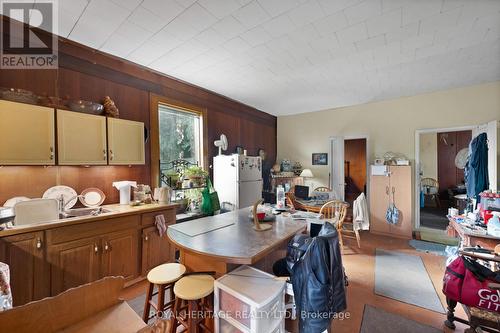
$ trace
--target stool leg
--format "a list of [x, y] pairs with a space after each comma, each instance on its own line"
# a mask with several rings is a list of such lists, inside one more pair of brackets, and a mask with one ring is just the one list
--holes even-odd
[[197, 333], [199, 332], [198, 327], [198, 320], [199, 322], [198, 313], [198, 302], [196, 301], [188, 301], [188, 316], [187, 320], [188, 324], [188, 332], [191, 333]]
[[150, 308], [150, 301], [152, 297], [153, 292], [154, 284], [150, 283], [149, 284], [146, 296], [144, 310], [143, 316], [143, 320], [146, 324], [148, 323]]
[[176, 317], [178, 314], [179, 309], [181, 305], [181, 300], [178, 298], [176, 298], [175, 301], [172, 311], [170, 320], [171, 324], [171, 329], [170, 333], [176, 333], [177, 328], [178, 324]]
[[165, 289], [165, 285], [158, 285], [158, 291], [157, 310], [157, 316], [161, 318], [163, 318], [164, 314], [164, 307]]

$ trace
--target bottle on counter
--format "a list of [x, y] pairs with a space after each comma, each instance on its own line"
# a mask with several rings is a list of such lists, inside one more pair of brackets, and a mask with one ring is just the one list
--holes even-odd
[[285, 206], [285, 191], [282, 185], [278, 185], [277, 188], [276, 192], [277, 190], [276, 196], [277, 200], [276, 204], [277, 208], [284, 208]]

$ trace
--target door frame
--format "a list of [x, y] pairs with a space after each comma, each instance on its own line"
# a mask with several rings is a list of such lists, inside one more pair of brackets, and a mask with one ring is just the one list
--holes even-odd
[[[471, 126], [466, 126], [443, 128], [437, 128], [419, 129], [415, 130], [415, 148], [414, 183], [414, 216], [415, 220], [414, 225], [414, 230], [421, 230], [420, 223], [420, 134], [432, 133], [453, 132], [472, 130], [478, 125], [469, 125]], [[438, 231], [437, 229], [433, 229], [425, 228], [425, 230], [434, 230]]]
[[[344, 140], [365, 139], [366, 141], [366, 179], [365, 177], [366, 185], [366, 191], [365, 195], [368, 208], [369, 209], [370, 182], [370, 163], [371, 157], [370, 136], [367, 134], [361, 134], [357, 135], [348, 135], [342, 136]], [[329, 162], [329, 187], [332, 188], [332, 176], [331, 178], [332, 170], [332, 162], [334, 157], [332, 153], [332, 139], [339, 137], [332, 134], [329, 138], [330, 155]], [[345, 162], [345, 155], [343, 159]]]

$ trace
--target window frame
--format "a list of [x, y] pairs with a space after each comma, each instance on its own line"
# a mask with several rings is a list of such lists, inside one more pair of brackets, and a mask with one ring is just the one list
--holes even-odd
[[208, 146], [207, 115], [207, 109], [203, 107], [198, 106], [162, 96], [151, 94], [150, 97], [150, 134], [151, 141], [150, 148], [151, 158], [150, 156], [151, 166], [151, 187], [159, 187], [160, 167], [160, 156], [159, 109], [159, 105], [163, 105], [178, 110], [196, 114], [200, 117], [201, 124], [200, 126], [201, 130], [200, 137], [202, 141], [201, 144], [201, 156], [200, 166], [207, 170], [208, 170]]

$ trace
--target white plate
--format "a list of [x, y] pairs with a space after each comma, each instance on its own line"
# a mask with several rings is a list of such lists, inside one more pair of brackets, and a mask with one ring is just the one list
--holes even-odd
[[69, 209], [73, 207], [76, 203], [78, 199], [77, 192], [72, 188], [68, 186], [60, 185], [62, 186], [55, 186], [50, 188], [45, 191], [42, 197], [46, 199], [54, 199], [59, 200], [62, 194], [64, 199], [65, 205], [64, 209]]
[[96, 188], [90, 188], [83, 190], [79, 199], [82, 204], [87, 207], [99, 207], [104, 201], [106, 197], [105, 195], [100, 189]]
[[31, 200], [30, 198], [22, 196], [18, 196], [20, 197], [14, 197], [9, 199], [5, 202], [3, 206], [6, 207], [13, 207], [19, 202]]

